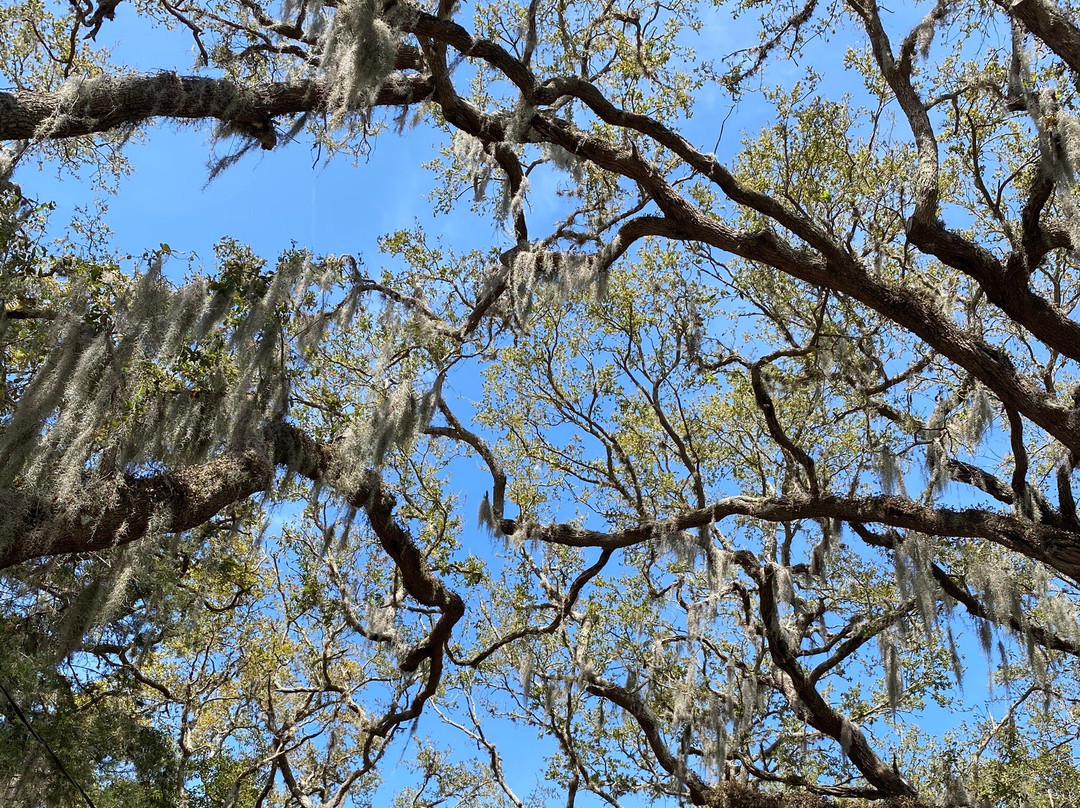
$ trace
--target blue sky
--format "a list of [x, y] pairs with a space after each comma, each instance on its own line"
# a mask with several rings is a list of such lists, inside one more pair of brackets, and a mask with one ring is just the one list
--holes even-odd
[[[318, 164], [312, 150], [300, 143], [272, 152], [254, 151], [208, 184], [208, 165], [213, 145], [208, 125], [177, 127], [165, 122], [152, 129], [144, 142], [132, 145], [126, 151], [135, 171], [120, 180], [118, 194], [99, 197], [108, 207], [107, 223], [114, 233], [113, 244], [123, 254], [138, 255], [164, 241], [178, 252], [194, 252], [210, 262], [212, 244], [227, 235], [271, 259], [294, 243], [318, 254], [371, 252], [377, 235], [410, 226], [420, 219], [439, 228], [426, 204], [427, 176], [416, 169], [417, 153], [427, 149], [434, 158], [433, 134], [417, 132], [407, 140], [388, 133], [378, 139], [369, 160], [354, 165], [347, 159]], [[86, 204], [92, 197], [87, 180], [68, 176], [58, 178], [50, 165], [35, 173], [21, 169], [16, 178], [28, 194], [59, 203], [52, 226], [62, 226], [75, 204]], [[220, 154], [231, 144], [216, 144]]]
[[[212, 261], [212, 245], [225, 235], [234, 238], [270, 260], [295, 243], [318, 254], [361, 253], [375, 265], [377, 236], [420, 223], [431, 233], [469, 244], [507, 244], [490, 220], [461, 212], [436, 219], [427, 200], [433, 176], [419, 166], [438, 155], [442, 133], [423, 126], [401, 136], [389, 131], [375, 138], [371, 155], [357, 163], [341, 157], [326, 163], [303, 141], [272, 152], [253, 151], [207, 186], [212, 142], [210, 124], [179, 126], [161, 123], [126, 151], [135, 171], [120, 181], [118, 194], [100, 199], [109, 206], [106, 221], [114, 233], [113, 244], [121, 254], [137, 256], [163, 242], [179, 253], [196, 254], [205, 266]], [[105, 26], [100, 41], [116, 40], [115, 59], [143, 69], [174, 69], [185, 73], [194, 59], [184, 32], [146, 31], [128, 4], [119, 4], [116, 22]], [[59, 203], [52, 225], [59, 232], [74, 206], [89, 204], [95, 197], [86, 179], [58, 175], [50, 165], [39, 172], [33, 165], [22, 168], [16, 178], [30, 196]], [[538, 744], [532, 731], [517, 729], [505, 762], [513, 785], [523, 798], [534, 787], [540, 766], [536, 756], [552, 749], [549, 744]], [[727, 101], [717, 89], [702, 93], [699, 113], [686, 130], [702, 149], [712, 150], [718, 134], [708, 129], [723, 117]], [[745, 99], [727, 124], [720, 156], [732, 154], [743, 132], [755, 132], [766, 122], [763, 106]], [[727, 51], [749, 21], [734, 24], [712, 11], [703, 41], [717, 52]], [[394, 771], [399, 750], [389, 752], [383, 772], [389, 781], [377, 799], [395, 791], [407, 779]], [[535, 234], [544, 232], [539, 222], [553, 212], [541, 184], [534, 183]], [[979, 691], [986, 676], [977, 651], [968, 657], [976, 666], [966, 682], [968, 696]], [[813, 56], [838, 61], [843, 48], [819, 42], [812, 46]], [[471, 742], [447, 733], [443, 740], [471, 753]], [[803, 67], [792, 62], [784, 69], [793, 80], [803, 75]], [[437, 723], [425, 718], [419, 734], [434, 729]], [[481, 536], [470, 544], [478, 547], [488, 539]], [[462, 480], [461, 490], [470, 490], [469, 480]]]
[[[29, 195], [58, 203], [52, 226], [62, 228], [74, 206], [97, 198], [108, 205], [107, 221], [114, 234], [113, 243], [121, 254], [137, 255], [164, 242], [180, 253], [195, 252], [208, 263], [212, 260], [211, 245], [229, 235], [270, 260], [295, 243], [317, 254], [373, 252], [376, 236], [423, 221], [439, 233], [441, 222], [435, 222], [426, 201], [431, 175], [420, 169], [420, 163], [438, 156], [437, 131], [418, 128], [403, 138], [390, 131], [373, 140], [372, 154], [356, 163], [347, 158], [321, 159], [308, 143], [297, 142], [273, 151], [252, 150], [240, 162], [207, 184], [213, 155], [224, 155], [237, 145], [236, 140], [213, 144], [212, 123], [175, 124], [163, 121], [151, 127], [144, 138], [124, 149], [135, 171], [120, 180], [116, 195], [96, 195], [87, 179], [58, 174], [54, 166], [22, 165], [16, 177]], [[174, 70], [179, 73], [193, 72], [194, 53], [186, 32], [151, 28], [129, 3], [119, 4], [115, 22], [104, 25], [97, 42], [110, 48], [114, 61], [143, 71]]]
[[[166, 122], [153, 125], [145, 136], [125, 149], [134, 171], [119, 180], [117, 193], [106, 195], [94, 190], [87, 176], [74, 176], [51, 165], [24, 164], [15, 177], [30, 197], [57, 203], [50, 223], [55, 236], [61, 236], [76, 207], [108, 208], [103, 218], [112, 232], [111, 242], [125, 270], [140, 269], [142, 253], [166, 242], [177, 255], [165, 266], [179, 276], [190, 269], [213, 266], [213, 244], [228, 235], [270, 261], [295, 244], [317, 254], [362, 254], [373, 270], [378, 268], [377, 237], [395, 230], [421, 225], [432, 235], [444, 235], [455, 245], [509, 244], [491, 221], [462, 212], [436, 218], [427, 199], [434, 177], [420, 165], [439, 156], [443, 134], [423, 125], [401, 136], [390, 130], [373, 139], [371, 153], [358, 161], [339, 156], [327, 162], [305, 141], [270, 152], [255, 150], [207, 184], [213, 153], [225, 154], [236, 143], [213, 143], [211, 123], [180, 125]], [[98, 40], [113, 44], [113, 58], [144, 70], [165, 69], [188, 72], [193, 60], [185, 33], [149, 29], [128, 4], [121, 3], [115, 23], [106, 25]], [[555, 752], [554, 742], [538, 740], [536, 731], [493, 719], [502, 739], [506, 777], [519, 796], [525, 799], [541, 781], [545, 756]], [[390, 803], [400, 790], [417, 780], [408, 764], [414, 752], [413, 739], [403, 732], [384, 758], [379, 771], [385, 782], [374, 795], [356, 795], [377, 805]], [[479, 755], [472, 740], [444, 725], [429, 710], [417, 725], [417, 739], [427, 736], [465, 761]], [[472, 460], [457, 464], [464, 509], [475, 513], [476, 503], [466, 492], [484, 483], [471, 480]], [[482, 533], [464, 538], [469, 549], [481, 554], [491, 539]], [[292, 517], [297, 510], [287, 505], [274, 514], [278, 522]], [[471, 386], [468, 380], [455, 379], [455, 387]], [[580, 805], [592, 804], [587, 795], [581, 795]]]
[[[236, 142], [212, 143], [212, 123], [175, 124], [166, 122], [153, 125], [142, 140], [125, 148], [135, 172], [120, 181], [117, 195], [96, 195], [85, 178], [58, 177], [54, 166], [23, 165], [15, 176], [30, 195], [58, 203], [52, 226], [62, 227], [73, 207], [96, 197], [109, 206], [107, 220], [118, 252], [137, 256], [165, 241], [178, 253], [194, 252], [209, 263], [214, 242], [229, 235], [269, 259], [295, 244], [318, 254], [362, 253], [374, 256], [376, 236], [420, 223], [433, 235], [449, 235], [476, 245], [509, 244], [492, 223], [459, 210], [449, 216], [434, 217], [427, 200], [434, 176], [420, 165], [437, 157], [446, 137], [426, 124], [400, 134], [388, 130], [372, 140], [372, 153], [356, 162], [341, 155], [327, 161], [303, 139], [268, 153], [255, 149], [207, 185], [212, 154], [225, 155]], [[187, 31], [154, 28], [127, 3], [118, 4], [115, 20], [103, 26], [96, 43], [110, 50], [113, 62], [142, 71], [174, 70], [179, 73], [194, 72], [196, 52]], [[743, 136], [768, 124], [768, 108], [750, 93], [731, 111], [730, 97], [719, 87], [705, 87], [698, 95], [694, 116], [678, 128], [700, 148], [728, 160], [738, 151]], [[800, 80], [808, 63], [834, 77], [826, 92], [861, 90], [861, 79], [844, 73], [841, 62], [848, 33], [841, 31], [833, 41], [812, 40], [796, 60], [779, 60], [770, 67], [770, 81]], [[724, 9], [708, 5], [703, 10], [704, 29], [689, 42], [703, 60], [715, 58], [757, 42], [754, 14], [733, 21]], [[557, 214], [541, 178], [532, 177], [530, 229], [542, 235], [544, 220]], [[906, 25], [922, 13], [906, 7], [896, 14]], [[849, 86], [838, 87], [834, 78], [840, 74]], [[726, 118], [722, 139], [717, 125]]]

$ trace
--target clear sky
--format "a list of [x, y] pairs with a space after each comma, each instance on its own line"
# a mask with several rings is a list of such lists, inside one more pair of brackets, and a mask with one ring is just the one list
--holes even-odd
[[[255, 149], [207, 185], [212, 154], [225, 155], [236, 142], [212, 143], [212, 123], [202, 122], [182, 126], [165, 122], [152, 127], [144, 139], [125, 148], [135, 172], [121, 180], [117, 195], [95, 196], [88, 180], [57, 174], [54, 166], [23, 165], [15, 178], [30, 196], [58, 203], [53, 228], [62, 228], [75, 204], [85, 205], [97, 196], [108, 208], [107, 221], [114, 234], [113, 243], [121, 254], [139, 255], [163, 242], [179, 253], [195, 252], [208, 263], [212, 259], [210, 248], [220, 238], [228, 235], [269, 259], [295, 244], [318, 254], [362, 253], [371, 258], [379, 235], [420, 223], [431, 233], [451, 235], [456, 243], [487, 246], [510, 241], [490, 222], [461, 211], [435, 218], [427, 199], [434, 178], [421, 164], [438, 157], [446, 135], [424, 125], [400, 135], [390, 130], [373, 139], [372, 154], [356, 163], [341, 155], [327, 162], [303, 139], [270, 152]], [[193, 72], [195, 53], [186, 32], [150, 28], [128, 3], [116, 8], [116, 21], [104, 25], [97, 42], [110, 48], [115, 62], [143, 71], [174, 70], [179, 73]], [[752, 20], [734, 21], [709, 8], [704, 33], [694, 41], [699, 53], [719, 55], [757, 39]], [[712, 128], [728, 112], [731, 100], [716, 86], [700, 93], [697, 115], [680, 128], [703, 149], [713, 150], [720, 133]], [[757, 131], [765, 122], [765, 109], [751, 99], [742, 102], [728, 120], [717, 152], [726, 157], [735, 152], [744, 133]], [[529, 198], [531, 229], [542, 233], [543, 219], [555, 217], [555, 202], [534, 177]], [[810, 46], [813, 57], [838, 59], [843, 53], [823, 42]], [[803, 67], [793, 61], [784, 70], [793, 81], [803, 75]]]
[[[213, 245], [224, 236], [235, 239], [270, 261], [294, 244], [317, 254], [363, 254], [369, 266], [378, 267], [377, 237], [421, 224], [430, 234], [447, 236], [456, 246], [507, 246], [510, 242], [489, 219], [475, 218], [466, 211], [435, 217], [427, 198], [434, 178], [420, 164], [438, 157], [443, 134], [423, 125], [401, 136], [390, 130], [373, 139], [371, 155], [356, 162], [340, 156], [327, 161], [303, 140], [270, 152], [254, 150], [208, 184], [212, 154], [225, 155], [235, 142], [213, 143], [211, 122], [188, 125], [158, 124], [124, 150], [135, 170], [119, 181], [117, 194], [104, 195], [94, 189], [88, 177], [77, 177], [52, 165], [23, 164], [14, 178], [29, 197], [57, 203], [50, 229], [59, 237], [77, 207], [108, 208], [103, 218], [112, 231], [112, 243], [127, 271], [141, 269], [139, 256], [165, 242], [178, 254], [166, 267], [181, 276], [187, 269], [186, 257], [193, 257], [193, 268], [213, 266]], [[145, 71], [168, 69], [189, 73], [193, 58], [186, 33], [149, 30], [128, 4], [119, 4], [115, 23], [105, 25], [98, 40], [113, 46], [114, 59]], [[541, 783], [545, 755], [555, 752], [554, 742], [538, 740], [536, 732], [494, 720], [511, 753], [505, 759], [506, 777], [522, 799]], [[415, 752], [404, 732], [379, 767], [385, 784], [373, 795], [356, 795], [377, 805], [390, 803], [401, 788], [416, 782], [407, 762]], [[417, 727], [417, 737], [431, 736], [436, 742], [457, 749], [464, 760], [476, 754], [472, 741], [445, 726], [428, 710]], [[469, 544], [474, 551], [491, 541], [483, 534]], [[471, 488], [467, 479], [462, 481], [462, 491]], [[593, 803], [583, 794], [580, 805]], [[461, 465], [466, 474], [473, 463]], [[278, 516], [289, 518], [287, 507]]]
[[[232, 237], [272, 261], [276, 255], [295, 244], [318, 254], [361, 253], [375, 265], [377, 236], [421, 223], [430, 233], [451, 236], [456, 244], [508, 245], [507, 238], [487, 219], [472, 217], [467, 210], [436, 219], [427, 200], [433, 177], [420, 164], [437, 156], [442, 134], [424, 126], [401, 137], [390, 131], [376, 138], [370, 158], [355, 164], [339, 157], [325, 164], [306, 142], [298, 142], [271, 152], [253, 151], [207, 186], [211, 150], [225, 151], [229, 143], [213, 145], [209, 123], [181, 127], [167, 123], [151, 129], [147, 137], [126, 150], [135, 172], [121, 180], [117, 195], [96, 198], [86, 179], [57, 174], [55, 167], [24, 166], [15, 177], [29, 196], [59, 203], [52, 225], [58, 233], [75, 205], [86, 205], [96, 199], [108, 206], [107, 222], [114, 234], [113, 244], [120, 254], [137, 256], [166, 242], [176, 252], [197, 254], [205, 266], [212, 261], [212, 245], [224, 236]], [[173, 69], [185, 73], [193, 61], [184, 32], [146, 31], [128, 4], [118, 5], [116, 22], [106, 25], [99, 39], [116, 42], [114, 58], [142, 70]], [[511, 781], [522, 798], [530, 791], [542, 766], [536, 757], [551, 748], [537, 743], [533, 731], [515, 730], [514, 754], [505, 761]], [[718, 134], [706, 129], [724, 116], [715, 112], [727, 103], [716, 87], [701, 94], [701, 114], [688, 125], [687, 131], [699, 146], [712, 150]], [[763, 109], [746, 100], [728, 122], [720, 153], [731, 155], [743, 131], [756, 131], [764, 122]], [[703, 42], [718, 52], [729, 50], [740, 26], [715, 17], [708, 20]], [[397, 789], [404, 778], [395, 775], [396, 749], [386, 756], [383, 775], [389, 779], [376, 801]], [[534, 185], [532, 202], [539, 221], [555, 213], [542, 185]], [[842, 57], [842, 49], [823, 42], [812, 46], [818, 56]], [[981, 674], [968, 678], [969, 693], [982, 687]], [[425, 719], [419, 733], [435, 729], [437, 722]], [[789, 65], [792, 80], [802, 75], [801, 65]], [[445, 739], [470, 752], [460, 736]]]

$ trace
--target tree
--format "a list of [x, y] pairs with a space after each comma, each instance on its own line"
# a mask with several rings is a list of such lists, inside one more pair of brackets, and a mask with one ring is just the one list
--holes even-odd
[[[715, 46], [717, 10], [689, 2], [418, 4], [405, 0], [217, 4], [73, 2], [68, 7], [16, 2], [0, 10], [0, 91], [2, 328], [0, 767], [9, 804], [358, 806], [378, 783], [381, 761], [405, 755], [417, 774], [401, 804], [624, 804], [633, 799], [704, 806], [929, 805], [1057, 805], [1077, 788], [1080, 529], [1073, 486], [1080, 455], [1077, 295], [1080, 34], [1074, 10], [1046, 1], [946, 3], [893, 13], [866, 1], [725, 5], [755, 38], [709, 60], [692, 49]], [[379, 271], [354, 257], [288, 251], [272, 266], [233, 240], [219, 244], [215, 271], [180, 282], [165, 244], [132, 273], [92, 237], [49, 245], [46, 206], [13, 181], [29, 159], [117, 171], [132, 134], [158, 121], [212, 121], [221, 140], [239, 144], [211, 176], [255, 149], [303, 148], [358, 155], [419, 125], [445, 138], [431, 203], [446, 212], [465, 207], [501, 228], [481, 250], [430, 237], [420, 228], [383, 237]], [[137, 13], [192, 38], [199, 58], [191, 73], [126, 71], [95, 48], [117, 12]], [[506, 770], [508, 726], [542, 736], [547, 771], [530, 797]], [[964, 657], [988, 668], [991, 709], [975, 713], [963, 703]], [[763, 106], [769, 121], [736, 145], [720, 114]], [[559, 220], [537, 233], [534, 188], [557, 188]]]

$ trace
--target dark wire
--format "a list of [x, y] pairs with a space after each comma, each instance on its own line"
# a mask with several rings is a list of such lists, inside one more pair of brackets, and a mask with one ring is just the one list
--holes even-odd
[[97, 808], [88, 794], [69, 772], [61, 760], [44, 738], [34, 729], [21, 709], [1, 682], [0, 690], [10, 704], [18, 719], [49, 754], [61, 772], [80, 793], [90, 808]]

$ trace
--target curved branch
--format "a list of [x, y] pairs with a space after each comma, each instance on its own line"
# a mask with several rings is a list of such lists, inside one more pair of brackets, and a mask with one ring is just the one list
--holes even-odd
[[589, 675], [584, 689], [593, 695], [607, 699], [627, 712], [633, 717], [642, 731], [658, 763], [667, 773], [682, 779], [688, 789], [691, 803], [701, 806], [721, 804], [721, 789], [708, 784], [695, 772], [687, 768], [684, 761], [679, 760], [663, 739], [657, 717], [637, 693], [594, 675]]
[[[929, 535], [987, 540], [1045, 563], [1070, 580], [1080, 580], [1080, 534], [1020, 517], [976, 508], [960, 510], [930, 507], [900, 496], [843, 497], [825, 494], [816, 499], [803, 496], [760, 498], [734, 496], [720, 500], [707, 507], [684, 512], [665, 519], [650, 520], [633, 527], [609, 533], [586, 529], [571, 524], [523, 525], [528, 539], [576, 547], [626, 547], [717, 522], [732, 516], [747, 516], [770, 522], [788, 522], [803, 519], [836, 519], [850, 523], [875, 523], [891, 527], [915, 530]], [[513, 533], [519, 526], [512, 520], [504, 520], [500, 528], [505, 534]]]
[[[554, 78], [541, 84], [525, 65], [495, 43], [472, 37], [461, 25], [418, 12], [404, 30], [488, 62], [520, 88], [528, 104], [552, 104], [565, 94], [579, 98], [605, 122], [635, 130], [671, 150], [737, 202], [766, 216], [814, 249], [817, 255], [793, 247], [771, 231], [738, 232], [679, 194], [662, 173], [633, 148], [620, 148], [549, 114], [534, 114], [519, 138], [554, 143], [602, 168], [637, 182], [665, 215], [667, 237], [694, 240], [771, 266], [795, 278], [850, 296], [886, 316], [974, 375], [1001, 399], [1080, 455], [1080, 413], [1056, 404], [1016, 371], [1003, 353], [959, 328], [916, 291], [876, 278], [810, 219], [736, 180], [713, 156], [700, 153], [680, 135], [647, 116], [618, 109], [591, 84], [575, 77]], [[326, 92], [316, 81], [264, 85], [244, 92], [228, 81], [162, 76], [98, 79], [71, 93], [0, 94], [0, 137], [32, 136], [40, 130], [52, 136], [100, 131], [111, 126], [132, 124], [151, 116], [219, 117], [267, 145], [273, 144], [272, 116], [320, 108]], [[455, 94], [445, 74], [437, 100], [451, 123], [494, 145], [506, 141], [507, 127], [501, 119], [486, 115]], [[397, 75], [384, 84], [376, 104], [405, 104], [435, 93], [435, 79]], [[1052, 342], [1064, 353], [1080, 356], [1067, 323], [1052, 318], [1038, 333], [1047, 340], [1046, 329], [1058, 335]], [[492, 282], [485, 300], [497, 298], [504, 287], [506, 267]], [[130, 104], [118, 106], [117, 87], [132, 86], [134, 94]], [[886, 42], [879, 49], [893, 74], [897, 72]], [[92, 114], [69, 115], [63, 104], [70, 103], [80, 111], [89, 103]], [[918, 137], [930, 167], [932, 150], [924, 133]], [[921, 119], [907, 99], [905, 109], [921, 127]], [[478, 305], [478, 313], [465, 325], [474, 327], [485, 306]], [[922, 210], [937, 210], [924, 202], [935, 194], [925, 191]], [[154, 92], [146, 92], [147, 85], [160, 84]], [[926, 177], [919, 184], [931, 187]]]
[[506, 474], [494, 453], [484, 439], [465, 428], [450, 408], [443, 397], [439, 395], [437, 399], [437, 407], [447, 421], [448, 427], [429, 426], [425, 431], [429, 434], [445, 437], [465, 443], [474, 449], [487, 466], [493, 482], [492, 501], [492, 514], [496, 522], [501, 522], [504, 517], [505, 495], [507, 483]]
[[815, 462], [806, 451], [788, 437], [777, 417], [774, 404], [762, 377], [761, 368], [764, 360], [754, 363], [751, 367], [751, 382], [756, 404], [765, 419], [769, 433], [773, 440], [794, 458], [805, 470], [811, 498], [816, 499], [820, 494]]
[[1071, 15], [1049, 0], [997, 0], [997, 4], [1010, 16], [1021, 21], [1028, 30], [1048, 47], [1076, 72], [1080, 73], [1080, 31]]
[[810, 725], [842, 744], [845, 754], [871, 785], [887, 796], [915, 797], [916, 793], [910, 784], [893, 769], [886, 765], [871, 748], [864, 733], [828, 703], [817, 690], [814, 683], [797, 660], [780, 620], [775, 596], [776, 584], [776, 566], [768, 563], [760, 573], [759, 597], [761, 614], [764, 621], [768, 648], [773, 661], [783, 674], [785, 694], [795, 711], [803, 716]]
[[558, 613], [546, 626], [531, 626], [514, 631], [502, 637], [469, 659], [456, 662], [462, 667], [477, 667], [501, 648], [511, 643], [528, 636], [536, 636], [554, 633], [571, 613], [584, 586], [604, 568], [614, 552], [614, 548], [605, 548], [595, 563], [583, 571], [576, 577], [564, 598], [563, 603]]
[[[919, 249], [975, 279], [991, 302], [1045, 344], [1080, 362], [1080, 325], [1028, 286], [1027, 277], [1031, 270], [1030, 259], [1041, 256], [1047, 248], [1044, 239], [1035, 238], [1038, 212], [1045, 202], [1046, 187], [1037, 182], [1024, 212], [1024, 241], [1022, 253], [1016, 253], [1004, 264], [988, 250], [948, 228], [939, 217], [939, 158], [937, 141], [925, 104], [920, 100], [910, 78], [916, 28], [903, 44], [899, 61], [894, 60], [889, 41], [879, 18], [876, 2], [868, 1], [851, 4], [863, 20], [878, 66], [893, 92], [909, 124], [918, 149], [915, 210], [908, 222], [908, 239]], [[946, 10], [940, 3], [921, 25], [933, 25]], [[1040, 0], [1028, 0], [1011, 7], [1048, 5]]]
[[966, 586], [935, 563], [930, 567], [934, 578], [941, 588], [943, 592], [962, 605], [972, 615], [999, 625], [1004, 624], [1019, 634], [1029, 637], [1038, 645], [1048, 649], [1062, 652], [1074, 656], [1080, 656], [1080, 645], [1073, 641], [1041, 627], [1032, 625], [1013, 616], [1004, 617], [993, 614], [986, 606], [970, 593]]

